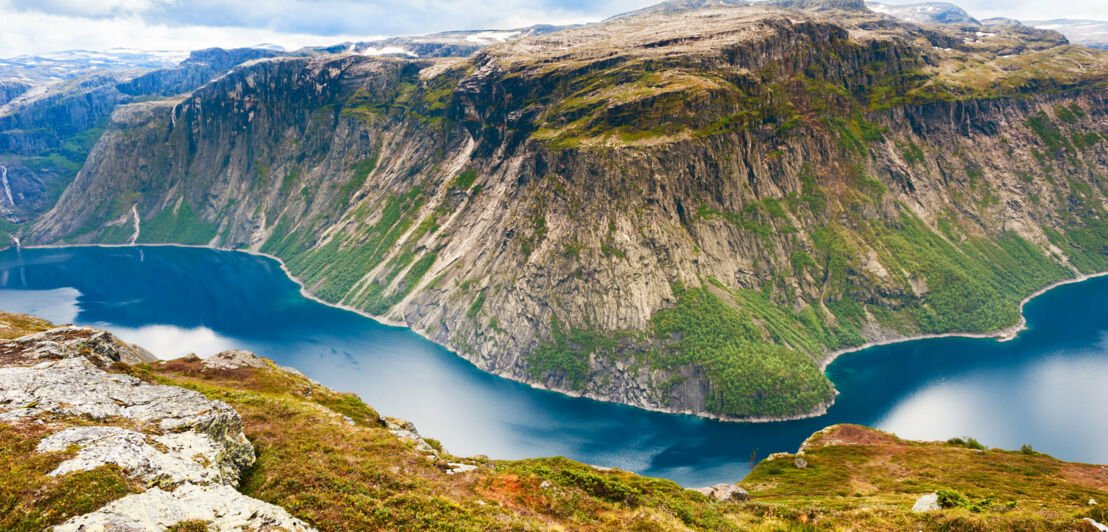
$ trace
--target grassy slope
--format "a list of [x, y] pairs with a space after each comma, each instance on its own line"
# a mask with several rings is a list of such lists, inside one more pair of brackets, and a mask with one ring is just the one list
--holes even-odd
[[[1067, 530], [1082, 516], [1105, 517], [1084, 505], [1089, 498], [1108, 501], [1108, 472], [1102, 467], [1062, 462], [1042, 454], [992, 450], [981, 453], [958, 445], [906, 441], [860, 426], [836, 426], [814, 436], [805, 457], [811, 465], [803, 471], [792, 466], [792, 456], [762, 462], [742, 484], [755, 496], [746, 504], [718, 503], [668, 481], [617, 471], [604, 471], [564, 458], [506, 461], [426, 457], [382, 427], [373, 411], [355, 397], [309, 386], [307, 380], [271, 369], [250, 369], [219, 373], [201, 371], [196, 359], [137, 367], [132, 373], [167, 384], [183, 385], [229, 403], [244, 415], [246, 433], [258, 450], [259, 463], [245, 478], [243, 492], [280, 505], [324, 531], [377, 527], [401, 529], [744, 530], [861, 529], [993, 530], [1000, 529]], [[942, 489], [955, 490], [979, 505], [979, 509], [953, 508], [922, 516], [908, 510], [919, 495]], [[446, 459], [478, 464], [476, 472], [446, 476], [442, 470]], [[355, 419], [351, 426], [324, 404]], [[839, 439], [843, 444], [820, 447], [820, 443]]]
[[[113, 368], [148, 381], [187, 387], [230, 404], [244, 417], [244, 431], [255, 447], [259, 459], [242, 480], [242, 492], [282, 506], [322, 530], [385, 529], [414, 530], [790, 530], [855, 529], [878, 530], [1069, 530], [1084, 516], [1106, 522], [1105, 512], [1083, 505], [1090, 498], [1108, 501], [1108, 468], [1068, 463], [1034, 452], [978, 451], [961, 445], [905, 441], [865, 427], [839, 425], [817, 433], [805, 445], [806, 470], [795, 469], [791, 454], [764, 461], [741, 483], [755, 498], [744, 504], [720, 503], [670, 482], [615, 470], [604, 471], [562, 457], [508, 461], [424, 455], [386, 429], [379, 414], [352, 394], [338, 393], [276, 367], [227, 370], [204, 369], [195, 357], [161, 363]], [[113, 466], [56, 478], [45, 475], [72, 453], [38, 453], [33, 450], [50, 425], [0, 423], [0, 526], [6, 530], [38, 530], [140, 489]], [[919, 516], [908, 510], [917, 496], [937, 490], [955, 490], [967, 505]], [[0, 313], [5, 337], [44, 330], [50, 324], [27, 316]], [[454, 476], [443, 473], [447, 461], [477, 464], [478, 470]]]
[[[761, 462], [741, 484], [760, 502], [803, 512], [827, 527], [872, 530], [940, 529], [947, 530], [1072, 530], [1083, 516], [1105, 521], [1106, 511], [1086, 505], [1090, 497], [1102, 502], [1108, 495], [1108, 467], [1063, 462], [1027, 448], [1022, 451], [984, 450], [953, 440], [949, 443], [908, 441], [880, 431], [853, 425], [836, 425], [815, 434], [806, 442], [803, 457], [809, 464], [803, 471], [793, 466], [794, 455], [785, 455]], [[922, 493], [950, 491], [951, 508], [921, 516], [905, 512]]]

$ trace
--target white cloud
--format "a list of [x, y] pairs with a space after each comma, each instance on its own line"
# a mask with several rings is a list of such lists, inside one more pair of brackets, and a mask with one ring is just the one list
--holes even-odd
[[148, 325], [140, 327], [125, 327], [107, 323], [99, 323], [94, 326], [109, 330], [125, 342], [139, 345], [162, 359], [171, 359], [193, 354], [206, 358], [222, 351], [235, 348], [235, 342], [231, 339], [221, 335], [207, 327], [184, 328], [171, 325]]
[[104, 19], [91, 19], [69, 16], [0, 11], [0, 20], [4, 21], [4, 31], [0, 32], [0, 57], [75, 49], [104, 50], [115, 48], [127, 48], [153, 50], [189, 50], [213, 47], [238, 47], [255, 45], [261, 43], [273, 43], [292, 49], [307, 46], [336, 44], [346, 41], [362, 40], [375, 37], [371, 35], [320, 35], [280, 32], [262, 28], [247, 28], [200, 26], [171, 26], [160, 24], [149, 24], [133, 16]]
[[[449, 30], [508, 29], [536, 24], [564, 24], [590, 22], [653, 4], [659, 0], [273, 0], [262, 1], [199, 0], [0, 0], [0, 18], [4, 25], [0, 37], [0, 57], [74, 49], [106, 49], [118, 47], [145, 49], [195, 49], [215, 46], [231, 47], [270, 42], [289, 48], [311, 45], [327, 45], [385, 35], [411, 35]], [[1005, 16], [1022, 19], [1071, 18], [1108, 19], [1108, 2], [1097, 0], [958, 0], [975, 17]], [[885, 0], [894, 3], [912, 3], [916, 0]]]
[[506, 29], [537, 24], [567, 24], [588, 22], [655, 3], [651, 0], [507, 0], [492, 8], [487, 0], [270, 0], [265, 2], [213, 0], [0, 0], [0, 18], [4, 25], [0, 37], [0, 57], [74, 49], [136, 48], [141, 50], [247, 46], [267, 41], [290, 49], [310, 45], [330, 45], [347, 41], [366, 40], [381, 36], [421, 34], [450, 30]]

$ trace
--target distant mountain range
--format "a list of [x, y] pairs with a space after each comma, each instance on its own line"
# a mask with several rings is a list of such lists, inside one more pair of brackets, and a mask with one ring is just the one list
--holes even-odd
[[1108, 21], [1064, 19], [1055, 19], [1051, 20], [1044, 20], [1024, 21], [1025, 24], [1040, 28], [1053, 30], [1063, 34], [1073, 43], [1096, 48], [1108, 49]]
[[1072, 43], [1095, 48], [1108, 49], [1108, 21], [1083, 20], [1077, 19], [1028, 20], [1022, 21], [1004, 17], [978, 20], [956, 4], [941, 2], [927, 2], [911, 4], [896, 5], [877, 2], [866, 2], [866, 6], [876, 12], [886, 14], [904, 20], [920, 24], [959, 24], [988, 26], [1007, 25], [1024, 25], [1037, 28], [1056, 31], [1063, 35]]

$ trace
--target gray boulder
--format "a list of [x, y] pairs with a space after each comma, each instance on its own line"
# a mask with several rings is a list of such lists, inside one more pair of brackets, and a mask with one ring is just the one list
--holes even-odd
[[938, 501], [938, 493], [933, 493], [931, 494], [923, 495], [917, 499], [912, 508], [912, 512], [920, 513], [940, 510], [941, 508]]
[[248, 351], [240, 350], [226, 350], [202, 361], [201, 363], [205, 368], [229, 370], [243, 368], [265, 368], [269, 367], [265, 360]]
[[749, 500], [750, 496], [748, 492], [739, 485], [722, 483], [713, 486], [693, 489], [696, 491], [722, 502], [741, 502]]

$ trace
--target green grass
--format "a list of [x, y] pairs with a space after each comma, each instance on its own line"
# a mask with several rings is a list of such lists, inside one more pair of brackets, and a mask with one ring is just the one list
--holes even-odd
[[104, 466], [88, 471], [53, 477], [46, 475], [65, 459], [73, 456], [71, 452], [38, 453], [34, 449], [45, 434], [43, 427], [36, 427], [32, 424], [19, 428], [0, 422], [0, 529], [8, 531], [37, 531], [59, 524], [72, 517], [93, 511], [112, 501], [139, 491], [139, 486], [125, 476], [120, 468], [114, 465]]
[[704, 287], [678, 291], [678, 302], [675, 308], [660, 310], [653, 317], [654, 335], [662, 341], [676, 336], [680, 339], [669, 344], [669, 352], [661, 356], [659, 363], [667, 367], [675, 367], [690, 363], [704, 369], [709, 388], [707, 407], [710, 412], [732, 416], [764, 416], [787, 415], [811, 410], [832, 397], [832, 387], [812, 359], [798, 351], [769, 343], [763, 331], [753, 323], [750, 312], [735, 309]]
[[467, 169], [457, 175], [450, 185], [450, 189], [463, 190], [468, 190], [472, 188], [474, 183], [478, 176], [477, 172], [471, 169]]
[[167, 206], [151, 219], [142, 221], [139, 242], [147, 243], [164, 243], [168, 242], [193, 245], [205, 245], [215, 237], [218, 229], [218, 223], [204, 222], [187, 201], [182, 200], [176, 210], [174, 205]]

